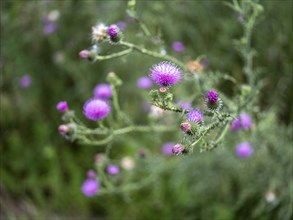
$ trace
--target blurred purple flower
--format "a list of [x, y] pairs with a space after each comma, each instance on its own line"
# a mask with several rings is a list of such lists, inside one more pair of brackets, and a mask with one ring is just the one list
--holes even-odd
[[81, 189], [84, 195], [88, 197], [92, 197], [93, 196], [99, 191], [100, 185], [96, 180], [92, 179], [88, 179], [83, 182], [82, 187]]
[[31, 76], [27, 74], [26, 74], [22, 76], [20, 80], [20, 86], [23, 88], [28, 88], [31, 84]]
[[119, 174], [120, 170], [119, 166], [118, 166], [114, 164], [111, 164], [107, 166], [107, 170], [108, 174], [112, 175], [116, 175]]
[[168, 156], [173, 155], [172, 148], [172, 147], [176, 144], [172, 142], [168, 142], [164, 144], [161, 149], [162, 153]]
[[115, 24], [118, 26], [121, 31], [124, 31], [126, 29], [127, 25], [124, 21], [120, 21]]
[[137, 87], [143, 89], [150, 89], [152, 87], [152, 83], [153, 84], [151, 79], [147, 76], [144, 76], [140, 77], [137, 81]]
[[247, 142], [243, 142], [239, 144], [236, 147], [236, 153], [238, 157], [245, 158], [250, 157], [253, 153], [254, 151], [251, 145], [249, 145], [251, 144]]
[[45, 24], [43, 30], [43, 34], [46, 35], [50, 35], [54, 33], [57, 29], [57, 24], [54, 22], [49, 22]]
[[94, 89], [94, 97], [97, 98], [104, 99], [108, 99], [112, 97], [112, 89], [110, 84], [104, 83], [103, 83], [96, 85], [96, 87]]
[[89, 171], [88, 169], [87, 175], [89, 179], [95, 179], [96, 175], [96, 172], [94, 170], [90, 169]]
[[58, 111], [63, 113], [69, 110], [69, 109], [68, 105], [66, 101], [61, 101], [57, 103], [56, 108]]
[[246, 130], [250, 128], [252, 124], [252, 122], [251, 117], [246, 113], [244, 112], [240, 114], [240, 118], [242, 127], [245, 131]]
[[184, 102], [181, 100], [180, 99], [177, 103], [177, 105], [178, 105], [184, 110], [188, 110], [192, 108], [192, 103], [190, 101]]
[[232, 132], [235, 132], [241, 129], [241, 123], [240, 119], [236, 118], [237, 119], [234, 119], [232, 123], [230, 128]]
[[172, 48], [175, 52], [183, 52], [185, 49], [185, 47], [183, 43], [179, 41], [175, 41], [174, 43], [173, 41]]
[[248, 130], [252, 126], [252, 122], [251, 117], [246, 113], [244, 112], [240, 114], [239, 118], [237, 118], [232, 122], [230, 130], [234, 132], [242, 129], [244, 130]]

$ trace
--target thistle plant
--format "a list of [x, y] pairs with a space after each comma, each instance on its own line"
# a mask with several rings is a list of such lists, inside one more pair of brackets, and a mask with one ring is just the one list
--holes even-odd
[[[108, 73], [104, 83], [97, 85], [94, 90], [93, 98], [89, 98], [83, 106], [83, 113], [86, 119], [96, 122], [98, 126], [93, 129], [85, 126], [64, 101], [57, 104], [57, 108], [63, 115], [64, 124], [59, 126], [59, 133], [70, 141], [77, 141], [84, 145], [105, 146], [104, 154], [97, 155], [96, 161], [97, 177], [89, 176], [82, 186], [82, 190], [86, 196], [91, 196], [99, 192], [122, 192], [142, 187], [167, 167], [158, 167], [157, 171], [152, 174], [142, 182], [132, 183], [126, 183], [121, 187], [114, 187], [117, 182], [114, 177], [120, 173], [119, 166], [115, 165], [109, 154], [113, 143], [120, 136], [138, 132], [144, 133], [149, 132], [157, 133], [170, 132], [176, 132], [181, 133], [181, 138], [163, 151], [178, 157], [190, 156], [197, 151], [202, 152], [213, 150], [223, 144], [226, 136], [241, 129], [246, 130], [250, 129], [252, 125], [252, 120], [248, 112], [252, 113], [256, 106], [258, 94], [262, 86], [257, 80], [258, 74], [253, 65], [253, 58], [256, 52], [252, 48], [251, 41], [252, 33], [258, 17], [262, 11], [262, 6], [253, 0], [244, 0], [240, 2], [235, 1], [226, 4], [242, 17], [241, 24], [243, 28], [243, 37], [235, 42], [235, 47], [239, 51], [244, 63], [243, 72], [246, 83], [240, 86], [231, 75], [222, 73], [218, 71], [206, 71], [204, 63], [204, 54], [192, 60], [182, 61], [157, 49], [152, 50], [133, 42], [129, 42], [118, 25], [99, 23], [92, 28], [92, 44], [91, 49], [84, 49], [79, 54], [80, 58], [95, 62], [123, 57], [131, 53], [136, 53], [142, 57], [149, 56], [158, 60], [149, 69], [149, 76], [142, 76], [137, 83], [138, 87], [148, 90], [155, 84], [153, 89], [149, 90], [150, 105], [160, 111], [163, 118], [166, 112], [172, 113], [173, 121], [171, 125], [158, 120], [152, 121], [148, 124], [142, 125], [136, 124], [128, 113], [120, 107], [119, 92], [123, 83], [119, 76], [119, 71]], [[138, 23], [146, 41], [155, 39], [155, 37], [145, 23], [141, 21], [136, 12], [136, 0], [129, 0], [127, 14]], [[192, 105], [187, 108], [174, 99], [181, 96], [174, 89], [181, 85], [188, 85], [191, 93], [184, 97]], [[226, 96], [217, 86], [223, 81], [230, 81], [234, 83], [237, 94], [231, 98]], [[246, 141], [237, 145], [236, 154], [243, 158], [251, 156], [254, 148]], [[99, 48], [108, 43], [121, 51], [106, 55], [100, 54]], [[185, 46], [176, 41], [173, 46], [181, 53]], [[108, 173], [114, 178], [109, 178]]]

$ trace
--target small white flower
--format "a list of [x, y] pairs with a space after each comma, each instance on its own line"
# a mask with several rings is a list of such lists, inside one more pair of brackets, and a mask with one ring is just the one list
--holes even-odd
[[127, 156], [125, 157], [123, 157], [121, 161], [121, 166], [126, 170], [130, 170], [134, 168], [135, 167], [135, 163], [133, 159], [131, 157]]
[[95, 42], [99, 42], [104, 41], [107, 37], [107, 32], [106, 34], [108, 27], [103, 23], [98, 23], [97, 25], [92, 27], [92, 40]]
[[48, 19], [53, 22], [56, 21], [57, 21], [58, 17], [59, 19], [60, 13], [58, 10], [53, 10], [51, 11], [50, 11], [48, 15]]

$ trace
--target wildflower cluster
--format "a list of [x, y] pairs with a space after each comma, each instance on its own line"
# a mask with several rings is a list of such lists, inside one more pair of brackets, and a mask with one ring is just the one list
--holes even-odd
[[[207, 65], [203, 55], [185, 63], [165, 53], [150, 50], [130, 42], [124, 41], [121, 25], [115, 24], [107, 25], [100, 23], [92, 27], [92, 40], [93, 44], [91, 48], [80, 51], [79, 55], [81, 59], [86, 59], [92, 61], [105, 60], [123, 56], [132, 52], [136, 52], [162, 60], [148, 69], [148, 76], [144, 74], [137, 81], [136, 87], [145, 90], [149, 90], [150, 101], [148, 111], [150, 117], [155, 118], [150, 125], [139, 126], [134, 123], [129, 115], [120, 108], [118, 90], [123, 81], [113, 72], [110, 72], [107, 77], [107, 83], [101, 83], [95, 86], [93, 94], [83, 105], [83, 114], [87, 120], [98, 122], [98, 126], [92, 129], [85, 126], [68, 107], [67, 102], [63, 101], [57, 104], [57, 110], [63, 114], [63, 119], [66, 123], [59, 126], [59, 134], [72, 141], [77, 140], [84, 144], [93, 145], [105, 145], [107, 153], [111, 148], [111, 144], [118, 136], [133, 132], [154, 132], [179, 131], [183, 137], [179, 140], [171, 140], [163, 146], [162, 152], [167, 155], [174, 155], [178, 156], [191, 154], [198, 149], [200, 152], [212, 150], [221, 145], [225, 138], [229, 133], [229, 127], [232, 133], [241, 129], [246, 130], [251, 128], [252, 121], [249, 115], [244, 112], [237, 116], [256, 97], [249, 94], [239, 94], [240, 103], [236, 105], [236, 101], [227, 97], [218, 87], [220, 79], [236, 81], [233, 77], [220, 73], [210, 73], [205, 69]], [[120, 168], [106, 154], [97, 156], [96, 161], [98, 174], [94, 175], [92, 171], [82, 186], [82, 192], [87, 196], [95, 195], [102, 186], [111, 189], [113, 183], [109, 176], [115, 176], [120, 174]], [[236, 154], [240, 157], [248, 157], [252, 155], [254, 150], [248, 142], [244, 142], [236, 146]], [[100, 55], [100, 46], [104, 43], [108, 43], [113, 46], [119, 46], [127, 49], [108, 55]], [[176, 100], [176, 87], [188, 85], [188, 97], [180, 97], [187, 101]], [[174, 51], [182, 53], [185, 48], [184, 44], [178, 41], [173, 43], [172, 47]], [[163, 118], [168, 113], [172, 114], [173, 120], [168, 124], [156, 119]], [[247, 76], [251, 78], [252, 70], [251, 61], [246, 63]], [[145, 25], [140, 25], [147, 38], [152, 35]], [[133, 161], [129, 158], [124, 160], [125, 167], [132, 167]], [[131, 5], [127, 12], [137, 20], [137, 16]], [[146, 151], [142, 149], [139, 154], [141, 158], [145, 157]], [[251, 50], [250, 45], [244, 45], [246, 51]], [[250, 80], [249, 88], [256, 86]]]

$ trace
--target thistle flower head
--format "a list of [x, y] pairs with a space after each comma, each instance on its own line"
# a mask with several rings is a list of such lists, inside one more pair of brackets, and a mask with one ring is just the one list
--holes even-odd
[[99, 99], [94, 98], [90, 99], [84, 104], [83, 109], [83, 114], [90, 120], [97, 121], [102, 119], [106, 117], [109, 113], [111, 109], [110, 105], [106, 102], [100, 99]]
[[222, 102], [220, 98], [219, 99], [219, 94], [213, 90], [209, 90], [211, 91], [208, 91], [206, 96], [205, 103], [206, 107], [208, 111], [215, 111], [219, 110], [222, 106]]
[[236, 153], [238, 157], [245, 158], [250, 157], [253, 153], [254, 152], [253, 147], [249, 144], [251, 143], [245, 142], [243, 142], [239, 144], [236, 147]]
[[190, 109], [190, 112], [186, 114], [186, 116], [187, 120], [193, 122], [197, 123], [201, 123], [203, 118], [203, 114], [200, 110], [196, 109], [192, 109], [191, 111]]
[[104, 99], [108, 99], [112, 97], [112, 90], [111, 85], [106, 83], [101, 83], [103, 84], [98, 84], [94, 89], [94, 97], [97, 98]]
[[92, 179], [88, 179], [84, 181], [82, 185], [81, 189], [84, 195], [88, 197], [92, 197], [93, 196], [99, 191], [100, 185], [96, 180]]
[[213, 103], [217, 102], [219, 97], [218, 93], [212, 90], [211, 90], [207, 92], [207, 98], [208, 102]]
[[117, 37], [120, 30], [118, 26], [114, 24], [112, 24], [107, 30], [108, 35], [112, 38], [113, 38]]
[[181, 70], [174, 64], [170, 62], [166, 62], [166, 61], [153, 66], [151, 69], [150, 77], [154, 80], [154, 82], [162, 86], [171, 86], [177, 83], [181, 80]]
[[115, 44], [119, 42], [122, 39], [123, 35], [121, 31], [117, 25], [116, 24], [112, 24], [107, 30], [108, 38], [109, 36], [109, 41], [111, 44]]

